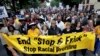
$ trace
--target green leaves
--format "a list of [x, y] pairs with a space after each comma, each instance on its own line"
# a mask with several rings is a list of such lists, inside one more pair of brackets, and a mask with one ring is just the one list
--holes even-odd
[[51, 2], [51, 6], [57, 6], [58, 8], [60, 0], [52, 0]]

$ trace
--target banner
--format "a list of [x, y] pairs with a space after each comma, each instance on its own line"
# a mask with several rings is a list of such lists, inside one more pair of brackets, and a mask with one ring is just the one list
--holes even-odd
[[60, 36], [57, 35], [53, 36], [38, 36], [30, 37], [27, 35], [14, 35], [8, 36], [5, 34], [3, 34], [5, 40], [8, 44], [9, 45], [10, 45], [17, 50], [24, 53], [29, 54], [59, 54], [69, 52], [74, 50], [87, 49], [93, 51], [94, 49], [95, 38], [95, 34], [90, 32], [85, 33], [81, 32], [82, 33], [74, 33], [68, 34], [64, 34]]

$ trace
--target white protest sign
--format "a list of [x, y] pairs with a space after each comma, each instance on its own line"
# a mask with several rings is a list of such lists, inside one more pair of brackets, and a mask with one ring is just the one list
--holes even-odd
[[80, 11], [84, 10], [83, 9], [83, 4], [79, 4], [78, 9]]
[[74, 8], [73, 6], [72, 11], [75, 11], [75, 7], [76, 7], [74, 4]]
[[0, 6], [0, 18], [8, 17], [7, 11], [6, 10], [4, 6]]
[[32, 8], [29, 9], [32, 15], [33, 14], [35, 13], [34, 8]]
[[63, 7], [62, 3], [59, 3], [59, 6], [62, 10], [63, 8]]
[[69, 10], [70, 9], [69, 5], [66, 5], [66, 9]]
[[20, 10], [20, 14], [23, 15], [24, 15], [25, 9], [21, 9], [23, 10]]

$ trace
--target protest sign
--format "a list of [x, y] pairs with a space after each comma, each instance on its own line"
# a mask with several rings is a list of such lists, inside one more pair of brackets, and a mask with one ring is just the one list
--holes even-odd
[[76, 50], [85, 49], [87, 49], [93, 51], [94, 49], [95, 38], [95, 34], [90, 32], [85, 33], [81, 32], [82, 33], [74, 33], [68, 34], [64, 34], [60, 36], [55, 36], [57, 35], [53, 36], [33, 36], [29, 37], [28, 35], [14, 35], [8, 36], [4, 34], [3, 35], [5, 40], [8, 44], [9, 45], [10, 45], [17, 50], [24, 53], [29, 54], [59, 54], [68, 52]]
[[66, 9], [69, 10], [70, 9], [69, 5], [66, 5]]
[[3, 18], [8, 17], [7, 11], [6, 10], [4, 6], [0, 6], [0, 18]]
[[79, 4], [78, 9], [80, 11], [84, 10], [83, 9], [83, 4]]

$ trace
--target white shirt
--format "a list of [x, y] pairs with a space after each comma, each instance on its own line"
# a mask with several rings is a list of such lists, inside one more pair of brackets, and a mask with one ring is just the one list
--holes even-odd
[[62, 21], [58, 22], [60, 23], [56, 22], [58, 29], [59, 27], [62, 31], [65, 27], [65, 26], [63, 22]]
[[45, 22], [48, 27], [49, 29], [51, 25], [51, 21], [47, 21]]
[[19, 31], [15, 30], [14, 30], [13, 34], [10, 32], [8, 32], [9, 35], [13, 35], [20, 34]]
[[0, 30], [0, 32], [4, 33], [8, 33], [9, 32], [7, 27], [2, 27]]

